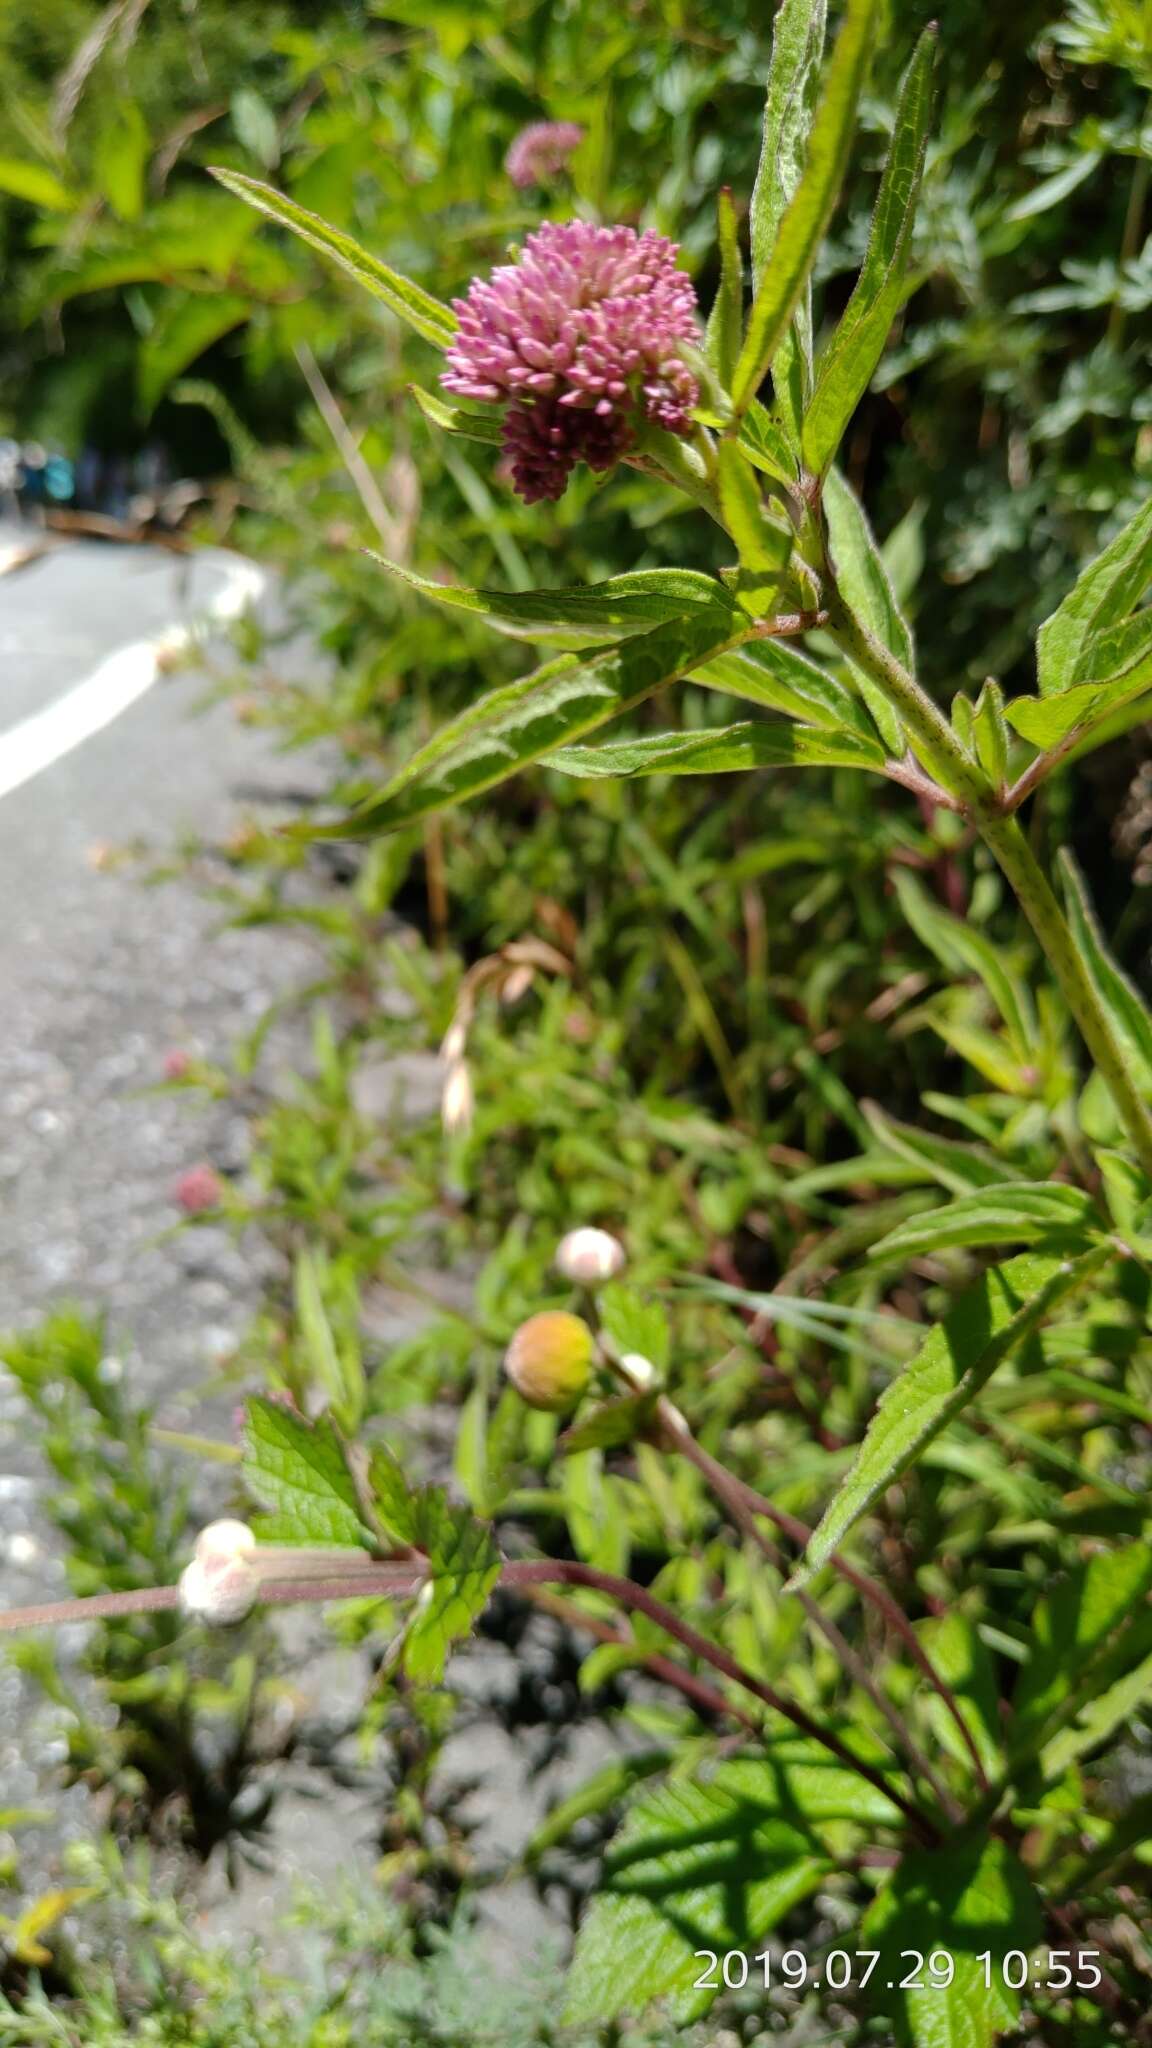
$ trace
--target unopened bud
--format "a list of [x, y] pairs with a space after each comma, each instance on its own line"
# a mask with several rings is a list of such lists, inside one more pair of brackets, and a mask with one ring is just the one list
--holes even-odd
[[512, 1007], [522, 999], [531, 986], [535, 977], [535, 969], [530, 965], [523, 963], [514, 967], [503, 983], [500, 992], [500, 1000], [505, 1007]]
[[620, 1241], [610, 1233], [596, 1227], [581, 1227], [568, 1232], [561, 1241], [555, 1257], [555, 1266], [561, 1275], [576, 1285], [590, 1288], [598, 1286], [616, 1277], [626, 1264], [626, 1253]]
[[219, 1626], [236, 1625], [251, 1613], [257, 1602], [260, 1581], [256, 1570], [241, 1556], [234, 1557], [207, 1562], [195, 1557], [181, 1577], [178, 1589], [181, 1609], [188, 1618]]
[[452, 1067], [462, 1059], [466, 1050], [467, 1038], [467, 1025], [461, 1017], [453, 1021], [445, 1035], [440, 1048], [440, 1055], [445, 1064]]
[[193, 1215], [219, 1206], [223, 1195], [223, 1184], [212, 1167], [202, 1164], [188, 1169], [178, 1179], [175, 1189], [176, 1201], [186, 1214]]
[[187, 1051], [175, 1047], [164, 1054], [162, 1066], [164, 1078], [172, 1082], [186, 1077], [191, 1067], [191, 1058]]
[[531, 1407], [558, 1413], [573, 1406], [587, 1387], [591, 1376], [595, 1342], [590, 1327], [580, 1318], [565, 1311], [544, 1311], [528, 1319], [517, 1331], [505, 1355], [504, 1368], [510, 1382]]
[[475, 1100], [471, 1077], [467, 1064], [462, 1059], [451, 1067], [445, 1082], [441, 1103], [442, 1126], [449, 1136], [463, 1135], [470, 1129], [474, 1114]]
[[205, 1565], [230, 1562], [237, 1558], [248, 1558], [256, 1547], [256, 1536], [247, 1524], [237, 1519], [224, 1518], [207, 1525], [197, 1536], [194, 1546], [194, 1557]]
[[619, 1356], [618, 1367], [620, 1372], [638, 1392], [646, 1392], [656, 1384], [659, 1378], [658, 1370], [651, 1361], [641, 1354], [632, 1352]]

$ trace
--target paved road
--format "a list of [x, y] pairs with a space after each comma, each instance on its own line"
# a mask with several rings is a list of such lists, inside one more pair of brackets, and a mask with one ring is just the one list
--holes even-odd
[[[216, 933], [220, 915], [188, 881], [147, 888], [135, 869], [101, 868], [98, 850], [139, 839], [164, 852], [181, 834], [223, 832], [236, 817], [237, 791], [300, 780], [296, 766], [286, 773], [268, 738], [238, 724], [225, 706], [202, 713], [205, 676], [195, 668], [161, 676], [119, 716], [0, 798], [0, 1330], [30, 1321], [63, 1298], [109, 1314], [111, 1341], [142, 1390], [175, 1402], [205, 1376], [242, 1327], [254, 1290], [245, 1259], [217, 1232], [162, 1236], [178, 1216], [171, 1193], [180, 1170], [204, 1157], [238, 1164], [244, 1136], [224, 1111], [206, 1115], [201, 1097], [149, 1094], [169, 1047], [218, 1054], [302, 973], [303, 953], [281, 933]], [[145, 645], [204, 615], [244, 566], [219, 550], [188, 560], [159, 550], [70, 542], [0, 580], [0, 792], [14, 758], [26, 774], [46, 722], [53, 746], [93, 721], [93, 701], [75, 688], [96, 672], [99, 693], [139, 687], [155, 667]], [[0, 1398], [0, 1581], [10, 1598], [24, 1597], [19, 1536], [30, 1504], [17, 1408]], [[110, 658], [130, 643], [136, 652], [126, 666]]]

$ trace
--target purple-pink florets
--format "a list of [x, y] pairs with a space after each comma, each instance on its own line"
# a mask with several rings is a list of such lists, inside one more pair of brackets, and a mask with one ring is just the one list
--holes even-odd
[[567, 166], [568, 160], [583, 139], [584, 129], [573, 122], [535, 122], [522, 129], [512, 141], [505, 158], [505, 171], [518, 190], [551, 184]]
[[699, 389], [679, 347], [697, 336], [695, 293], [690, 279], [676, 267], [677, 246], [658, 233], [574, 221], [560, 225], [547, 223], [527, 238], [516, 262], [497, 268], [489, 280], [474, 280], [465, 299], [454, 301], [459, 327], [446, 356], [445, 389], [470, 400], [509, 404], [503, 436], [517, 490], [528, 502], [560, 496], [577, 461], [605, 471], [627, 451], [641, 418], [681, 436], [689, 432]]

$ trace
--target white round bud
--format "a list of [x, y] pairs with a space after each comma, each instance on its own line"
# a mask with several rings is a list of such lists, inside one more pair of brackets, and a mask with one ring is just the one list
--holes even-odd
[[238, 1558], [246, 1558], [256, 1549], [256, 1538], [252, 1530], [246, 1523], [234, 1518], [224, 1518], [207, 1525], [197, 1536], [194, 1546], [194, 1558], [202, 1564], [233, 1561]]
[[626, 1254], [623, 1246], [617, 1238], [608, 1232], [594, 1227], [581, 1227], [568, 1232], [561, 1241], [555, 1256], [555, 1266], [559, 1273], [573, 1284], [585, 1287], [596, 1287], [616, 1277], [626, 1264]]
[[234, 1625], [244, 1620], [256, 1605], [260, 1584], [258, 1573], [241, 1557], [206, 1562], [195, 1557], [180, 1578], [178, 1590], [181, 1609], [188, 1618], [217, 1626]]
[[657, 1369], [651, 1361], [641, 1354], [630, 1352], [620, 1356], [618, 1366], [621, 1373], [638, 1392], [646, 1392], [658, 1383], [659, 1375]]

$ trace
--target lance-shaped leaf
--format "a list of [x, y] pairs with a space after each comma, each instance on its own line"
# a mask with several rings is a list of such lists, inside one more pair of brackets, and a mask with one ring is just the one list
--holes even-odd
[[442, 349], [449, 345], [457, 328], [456, 317], [448, 306], [362, 248], [352, 237], [337, 229], [269, 185], [229, 169], [210, 167], [213, 176], [228, 190], [332, 260], [353, 279], [423, 337]]
[[[800, 185], [818, 93], [825, 42], [826, 0], [782, 0], [775, 19], [765, 101], [761, 151], [750, 209], [750, 226], [754, 296], [761, 291], [785, 210]], [[811, 285], [805, 281], [773, 362], [773, 378], [782, 431], [795, 461], [803, 412], [810, 389], [812, 345]]]
[[[879, 546], [857, 497], [839, 471], [831, 469], [824, 482], [823, 503], [831, 553], [841, 593], [854, 613], [906, 668], [914, 667], [912, 633], [897, 601]], [[905, 741], [900, 720], [878, 687], [861, 670], [853, 669], [860, 691], [889, 750], [898, 757], [904, 750]]]
[[817, 367], [816, 386], [802, 426], [802, 447], [807, 467], [821, 476], [834, 457], [845, 430], [880, 360], [892, 322], [906, 294], [907, 261], [923, 170], [933, 98], [932, 86], [937, 37], [934, 25], [923, 32], [904, 78], [895, 116], [892, 139], [881, 182], [862, 270], [846, 310]]
[[765, 259], [731, 395], [738, 413], [749, 404], [769, 368], [804, 292], [820, 242], [831, 218], [849, 158], [858, 101], [867, 74], [880, 0], [850, 0], [810, 131], [804, 173], [781, 218], [776, 236]]
[[745, 456], [755, 467], [778, 482], [791, 486], [797, 482], [799, 467], [798, 460], [783, 430], [766, 407], [754, 399], [740, 419], [738, 445]]
[[884, 1392], [853, 1466], [809, 1542], [805, 1556], [791, 1583], [804, 1584], [837, 1550], [857, 1519], [913, 1464], [928, 1444], [973, 1400], [1012, 1349], [1034, 1333], [1055, 1306], [1094, 1273], [1110, 1253], [1102, 1247], [1075, 1261], [1026, 1253], [986, 1272], [930, 1334], [914, 1359]]
[[504, 633], [533, 642], [568, 647], [583, 647], [622, 640], [625, 636], [647, 632], [702, 608], [712, 611], [726, 601], [724, 591], [713, 578], [695, 571], [673, 568], [630, 572], [584, 588], [496, 591], [434, 582], [377, 554], [374, 559], [420, 594], [445, 607], [483, 617]]
[[769, 638], [755, 641], [713, 660], [693, 674], [693, 683], [785, 713], [804, 722], [837, 731], [847, 727], [869, 740], [875, 740], [875, 730], [865, 710], [846, 688], [787, 640]]
[[1006, 1181], [973, 1194], [962, 1196], [944, 1208], [907, 1220], [870, 1247], [870, 1256], [886, 1260], [904, 1260], [948, 1248], [1002, 1245], [1011, 1243], [1055, 1246], [1065, 1250], [1083, 1250], [1100, 1223], [1091, 1198], [1084, 1190], [1059, 1183]]
[[309, 836], [346, 837], [390, 831], [436, 809], [465, 800], [501, 782], [554, 749], [610, 721], [744, 637], [748, 621], [723, 604], [719, 601], [585, 659], [568, 653], [515, 682], [492, 691], [453, 720], [416, 753], [380, 795], [336, 825], [309, 829]]
[[741, 346], [743, 330], [743, 277], [736, 214], [731, 192], [726, 186], [718, 195], [718, 236], [721, 270], [716, 297], [708, 319], [705, 338], [705, 355], [723, 387], [727, 388], [731, 382]]
[[1093, 678], [1092, 642], [1098, 635], [1126, 620], [1152, 581], [1152, 497], [1081, 576], [1058, 608], [1042, 625], [1037, 636], [1037, 656], [1040, 693], [1045, 697], [1066, 691], [1074, 685]]
[[1083, 661], [1091, 673], [1091, 680], [1072, 684], [1056, 695], [1019, 698], [1006, 705], [1005, 716], [1014, 729], [1033, 744], [1044, 749], [1059, 745], [1072, 736], [1081, 742], [1119, 712], [1152, 690], [1152, 608], [1093, 638], [1084, 650]]
[[446, 432], [492, 446], [501, 446], [503, 439], [502, 417], [495, 408], [456, 402], [452, 403], [414, 383], [408, 389], [418, 407], [428, 420]]
[[1064, 888], [1065, 906], [1079, 955], [1109, 1018], [1137, 1087], [1152, 1101], [1152, 1016], [1135, 985], [1112, 958], [1089, 897], [1085, 881], [1070, 850], [1063, 849], [1058, 857]]
[[663, 733], [639, 739], [605, 743], [596, 747], [567, 747], [548, 757], [547, 765], [581, 779], [613, 779], [661, 774], [712, 774], [742, 772], [769, 766], [848, 766], [882, 771], [885, 759], [881, 747], [850, 731], [838, 734], [800, 726], [748, 722], [712, 731]]

